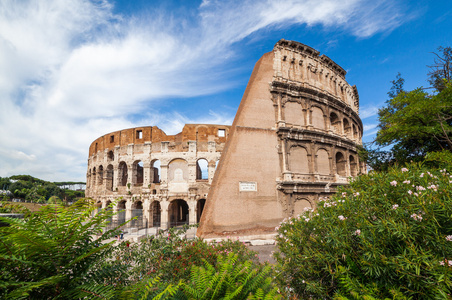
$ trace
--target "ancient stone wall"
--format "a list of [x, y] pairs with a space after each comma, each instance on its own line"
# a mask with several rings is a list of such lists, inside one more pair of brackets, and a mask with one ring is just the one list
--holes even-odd
[[229, 126], [219, 125], [186, 124], [180, 134], [174, 135], [167, 135], [157, 127], [142, 127], [127, 129], [107, 134], [95, 140], [90, 146], [88, 163], [86, 196], [95, 199], [100, 208], [105, 208], [115, 199], [122, 198], [115, 208], [117, 210], [126, 210], [117, 216], [122, 222], [135, 216], [142, 217], [143, 222], [147, 222], [148, 227], [163, 227], [174, 226], [187, 223], [198, 223], [200, 218], [218, 161], [229, 133]]
[[253, 235], [273, 232], [282, 219], [299, 214], [306, 207], [314, 208], [320, 197], [329, 196], [341, 185], [347, 184], [350, 177], [366, 171], [365, 165], [358, 159], [357, 146], [361, 144], [363, 125], [358, 115], [359, 99], [356, 87], [348, 84], [345, 79], [346, 72], [329, 58], [310, 47], [297, 42], [281, 40], [275, 46], [272, 52], [265, 54], [256, 64], [238, 110], [209, 194], [198, 232], [201, 237], [216, 237], [230, 235]]

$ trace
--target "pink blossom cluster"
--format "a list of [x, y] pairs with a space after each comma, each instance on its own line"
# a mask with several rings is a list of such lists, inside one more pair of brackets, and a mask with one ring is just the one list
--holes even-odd
[[397, 186], [397, 181], [396, 182], [395, 180], [389, 183], [393, 186]]
[[393, 210], [395, 210], [400, 206], [398, 204], [394, 204], [392, 207]]
[[359, 236], [360, 236], [361, 232], [360, 229], [358, 229], [352, 234]]
[[402, 182], [405, 184], [410, 184], [411, 183], [410, 180], [406, 180]]
[[440, 261], [439, 264], [443, 266], [445, 265], [445, 263], [446, 261], [448, 266], [452, 266], [452, 260], [443, 260], [445, 261]]
[[342, 215], [341, 215], [337, 217], [342, 221], [348, 219]]
[[446, 235], [446, 240], [448, 241], [452, 241], [452, 235], [448, 235], [447, 237]]
[[421, 214], [417, 214], [413, 213], [410, 217], [417, 221], [422, 221], [422, 219], [423, 219]]
[[405, 172], [410, 171], [406, 168], [403, 168], [401, 169], [402, 173]]

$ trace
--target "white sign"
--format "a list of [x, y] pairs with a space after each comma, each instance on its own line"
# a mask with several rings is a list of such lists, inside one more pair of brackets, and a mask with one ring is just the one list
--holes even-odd
[[239, 182], [239, 191], [257, 191], [257, 182]]

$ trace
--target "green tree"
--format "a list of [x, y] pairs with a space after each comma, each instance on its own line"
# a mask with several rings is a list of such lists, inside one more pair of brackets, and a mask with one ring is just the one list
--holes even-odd
[[84, 198], [68, 208], [58, 204], [50, 204], [41, 208], [38, 212], [31, 213], [24, 209], [24, 219], [0, 218], [1, 221], [10, 225], [0, 228], [0, 299], [7, 299], [79, 299], [92, 298], [96, 296], [107, 298], [113, 298], [121, 286], [118, 280], [123, 273], [122, 265], [113, 265], [104, 259], [113, 251], [112, 243], [105, 242], [118, 233], [117, 229], [106, 231], [102, 230], [107, 221], [114, 214], [112, 210], [103, 210], [93, 216], [96, 206]]

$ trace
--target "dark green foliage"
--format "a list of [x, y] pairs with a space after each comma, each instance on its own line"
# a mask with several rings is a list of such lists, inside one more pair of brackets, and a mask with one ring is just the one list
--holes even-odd
[[369, 175], [361, 176], [329, 200], [320, 201], [316, 212], [307, 211], [300, 217], [286, 220], [279, 229], [278, 243], [280, 251], [276, 256], [279, 265], [281, 285], [289, 285], [300, 298], [327, 299], [448, 299], [452, 289], [452, 179], [446, 170], [433, 170], [418, 164], [411, 164], [401, 169], [391, 169], [387, 172], [374, 172]]
[[8, 223], [9, 227], [0, 227], [0, 299], [10, 298], [15, 299], [78, 299], [82, 297], [89, 297], [100, 296], [109, 298], [116, 293], [117, 279], [123, 274], [124, 270], [121, 265], [108, 264], [104, 260], [113, 249], [111, 243], [102, 244], [118, 232], [114, 230], [103, 232], [102, 227], [113, 214], [113, 210], [104, 210], [93, 216], [96, 207], [87, 200], [81, 200], [68, 208], [61, 205], [47, 205], [37, 212], [25, 212], [24, 219], [16, 219], [0, 218], [4, 222]]

